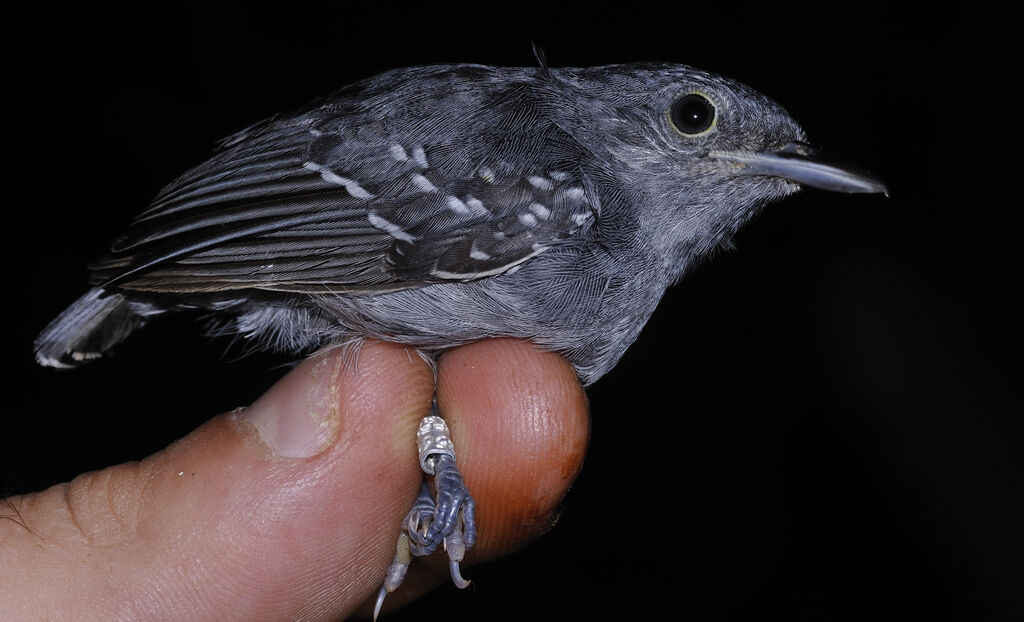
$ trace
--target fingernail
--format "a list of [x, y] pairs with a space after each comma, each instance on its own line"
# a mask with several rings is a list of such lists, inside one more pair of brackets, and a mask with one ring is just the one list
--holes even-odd
[[241, 417], [255, 428], [262, 443], [276, 456], [292, 458], [307, 458], [319, 454], [329, 446], [336, 437], [339, 418], [337, 410], [338, 381], [341, 368], [341, 357], [326, 355], [307, 360], [277, 383], [251, 406], [241, 412]]

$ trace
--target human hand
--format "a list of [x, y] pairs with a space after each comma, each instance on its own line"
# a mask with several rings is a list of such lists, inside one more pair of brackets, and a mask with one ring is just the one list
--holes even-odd
[[[416, 495], [421, 479], [415, 447], [416, 423], [428, 411], [433, 390], [431, 370], [412, 350], [392, 344], [366, 343], [355, 360], [345, 361], [340, 349], [313, 357], [296, 367], [249, 408], [216, 417], [176, 443], [146, 459], [90, 473], [41, 492], [3, 500], [11, 520], [0, 521], [0, 567], [7, 569], [0, 584], [0, 619], [336, 619], [368, 611], [393, 555], [400, 523]], [[438, 403], [449, 424], [461, 469], [477, 503], [478, 540], [463, 566], [510, 554], [549, 529], [560, 501], [580, 469], [589, 431], [586, 399], [571, 367], [560, 357], [505, 338], [460, 347], [441, 356], [438, 373]], [[406, 603], [448, 579], [444, 553], [414, 563], [403, 586], [385, 601], [385, 610]]]

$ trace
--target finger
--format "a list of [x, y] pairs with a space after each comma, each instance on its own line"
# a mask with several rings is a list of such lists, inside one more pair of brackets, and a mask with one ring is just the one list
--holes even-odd
[[0, 566], [18, 571], [5, 573], [0, 595], [0, 619], [17, 619], [25, 611], [40, 619], [332, 619], [343, 616], [377, 589], [394, 552], [398, 524], [414, 498], [420, 481], [414, 442], [417, 421], [428, 410], [433, 389], [432, 373], [415, 353], [395, 345], [367, 343], [349, 365], [340, 349], [305, 361], [244, 412], [218, 416], [187, 437], [143, 461], [87, 474], [43, 492], [9, 500], [19, 511], [24, 527], [0, 520]]
[[439, 404], [449, 421], [459, 460], [467, 464], [466, 483], [473, 491], [479, 508], [477, 517], [480, 534], [473, 561], [482, 561], [509, 554], [549, 530], [562, 499], [581, 468], [589, 436], [589, 413], [586, 397], [573, 368], [559, 355], [539, 350], [535, 345], [510, 339], [501, 339], [470, 345], [447, 354], [440, 362]]
[[[586, 396], [572, 367], [559, 355], [539, 350], [535, 345], [510, 339], [493, 339], [457, 348], [444, 354], [438, 363], [438, 405], [448, 423], [456, 450], [457, 462], [476, 501], [478, 541], [467, 556], [467, 565], [511, 554], [553, 527], [560, 503], [581, 468], [589, 435], [589, 420]], [[449, 578], [447, 563], [442, 552], [413, 564], [404, 585], [385, 601], [385, 610], [400, 606]]]

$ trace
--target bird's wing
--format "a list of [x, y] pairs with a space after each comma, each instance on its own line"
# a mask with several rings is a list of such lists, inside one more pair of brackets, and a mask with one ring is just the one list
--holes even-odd
[[335, 110], [331, 113], [269, 122], [227, 140], [218, 154], [169, 185], [113, 244], [111, 255], [92, 266], [93, 282], [137, 290], [183, 293], [253, 289], [312, 292], [373, 292], [397, 290], [448, 280], [471, 280], [502, 273], [589, 227], [595, 212], [567, 137], [553, 124], [530, 128], [528, 137], [512, 122], [503, 127], [492, 118], [451, 122], [499, 124], [476, 132], [441, 131], [403, 132], [404, 141], [388, 134], [387, 125]]

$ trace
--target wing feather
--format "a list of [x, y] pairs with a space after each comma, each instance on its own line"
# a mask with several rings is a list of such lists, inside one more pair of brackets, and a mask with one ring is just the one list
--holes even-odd
[[112, 245], [112, 254], [92, 266], [92, 280], [102, 286], [161, 292], [219, 292], [238, 289], [316, 292], [361, 292], [390, 291], [450, 280], [470, 280], [500, 274], [589, 227], [595, 215], [579, 165], [581, 155], [571, 138], [544, 117], [538, 94], [512, 80], [495, 89], [493, 75], [470, 72], [480, 84], [465, 86], [462, 97], [471, 100], [470, 114], [451, 106], [448, 92], [431, 79], [448, 85], [451, 73], [470, 70], [452, 66], [427, 76], [389, 76], [347, 93], [353, 100], [333, 101], [293, 118], [269, 121], [232, 136], [212, 158], [171, 183]]

